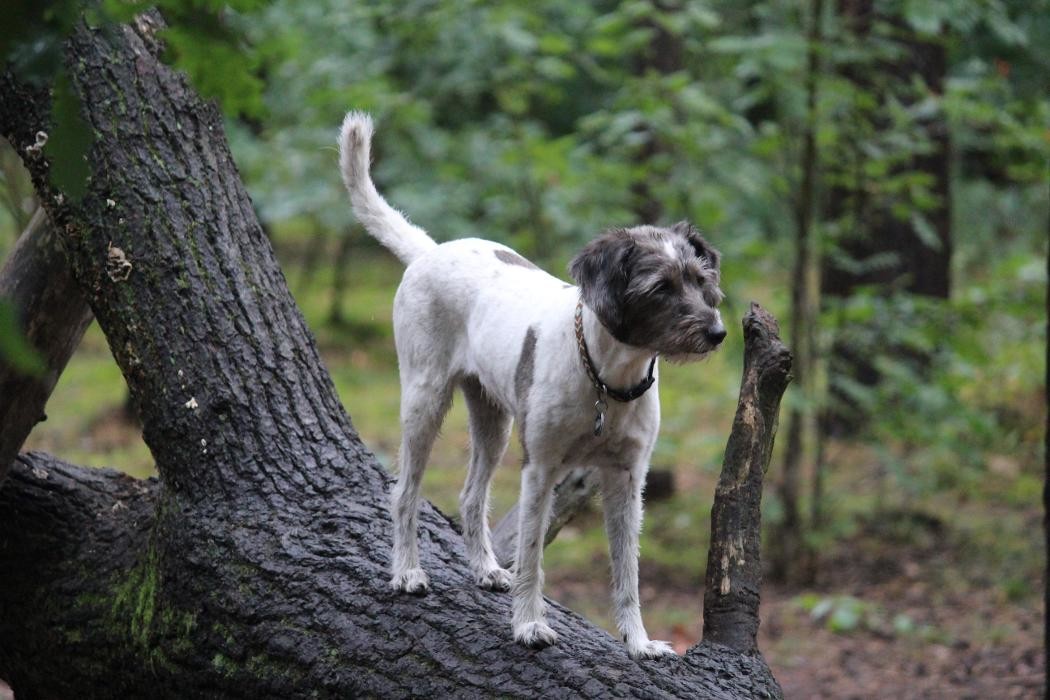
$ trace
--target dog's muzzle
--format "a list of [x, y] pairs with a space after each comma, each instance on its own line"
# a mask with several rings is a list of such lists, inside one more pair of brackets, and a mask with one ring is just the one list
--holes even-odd
[[721, 322], [718, 322], [705, 332], [705, 338], [712, 348], [717, 347], [725, 338], [727, 334], [725, 327]]

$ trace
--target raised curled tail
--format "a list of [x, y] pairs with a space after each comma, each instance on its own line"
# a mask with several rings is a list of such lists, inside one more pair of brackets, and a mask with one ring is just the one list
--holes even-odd
[[373, 131], [372, 118], [364, 112], [351, 111], [345, 117], [339, 138], [340, 166], [343, 180], [349, 194], [353, 212], [369, 233], [407, 265], [416, 258], [437, 246], [436, 242], [423, 230], [413, 225], [399, 212], [390, 206], [377, 191], [369, 175], [370, 147]]

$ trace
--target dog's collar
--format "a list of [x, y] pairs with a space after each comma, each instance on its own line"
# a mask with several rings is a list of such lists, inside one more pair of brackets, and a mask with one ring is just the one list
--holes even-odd
[[607, 407], [606, 396], [610, 397], [617, 401], [626, 403], [641, 397], [654, 384], [654, 369], [657, 356], [653, 356], [649, 364], [646, 377], [634, 386], [623, 390], [608, 387], [601, 379], [590, 355], [584, 335], [583, 324], [583, 302], [581, 298], [576, 307], [574, 322], [578, 351], [587, 375], [598, 394], [598, 398], [595, 404], [596, 416], [594, 436], [600, 435], [604, 424], [604, 414]]

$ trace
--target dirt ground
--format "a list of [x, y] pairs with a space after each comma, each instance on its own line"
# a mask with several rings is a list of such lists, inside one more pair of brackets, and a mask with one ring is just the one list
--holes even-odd
[[[956, 699], [991, 700], [1044, 697], [1044, 670], [1042, 581], [1033, 576], [1022, 591], [1012, 593], [986, 564], [960, 548], [955, 540], [937, 529], [908, 543], [889, 541], [882, 534], [860, 531], [820, 552], [815, 581], [806, 587], [779, 585], [767, 579], [763, 585], [759, 647], [789, 699]], [[663, 567], [647, 564], [643, 551], [640, 570], [642, 609], [651, 637], [670, 640], [680, 655], [700, 639], [702, 627], [702, 583]], [[586, 570], [554, 570], [548, 578], [548, 595], [610, 630], [606, 566], [594, 561]], [[1024, 515], [1036, 540], [1041, 541], [1041, 510], [1033, 505]]]
[[[1042, 640], [1043, 608], [1003, 602], [998, 594], [971, 591], [965, 596], [939, 597], [935, 606], [929, 604], [930, 592], [921, 580], [902, 587], [897, 581], [851, 589], [849, 595], [838, 589], [826, 594], [768, 585], [763, 588], [759, 645], [788, 699], [812, 700], [823, 699], [847, 700], [880, 698], [909, 699], [997, 700], [1043, 697], [1044, 677]], [[642, 589], [643, 611], [652, 637], [670, 640], [680, 655], [699, 639], [702, 626], [699, 593], [682, 591], [672, 593], [648, 585]], [[837, 632], [829, 629], [827, 618], [817, 618], [799, 602], [809, 597], [863, 601], [866, 610], [854, 630]], [[608, 598], [603, 585], [554, 581], [549, 592], [552, 597], [578, 610], [598, 598]], [[694, 621], [667, 626], [659, 623], [661, 608], [697, 609]], [[910, 620], [909, 629], [894, 628], [893, 621]]]
[[[941, 636], [934, 640], [897, 635], [887, 630], [865, 629], [848, 634], [833, 632], [799, 609], [793, 595], [775, 589], [765, 592], [760, 644], [787, 698], [971, 698], [975, 700], [1043, 697], [1042, 610], [1027, 610], [1017, 605], [1003, 606], [980, 596], [942, 602], [935, 610], [916, 600], [888, 589], [866, 591], [867, 601], [880, 600], [885, 609], [900, 610], [920, 624], [936, 624]], [[994, 625], [1002, 629], [998, 635], [985, 633]]]

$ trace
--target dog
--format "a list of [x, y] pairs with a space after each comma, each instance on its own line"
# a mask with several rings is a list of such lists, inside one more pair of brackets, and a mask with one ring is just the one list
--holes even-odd
[[[407, 265], [394, 299], [393, 320], [401, 386], [399, 474], [390, 501], [393, 523], [392, 588], [410, 594], [425, 594], [430, 582], [418, 559], [417, 526], [421, 480], [429, 454], [457, 386], [468, 407], [471, 450], [467, 479], [460, 497], [464, 541], [474, 577], [481, 588], [512, 592], [512, 630], [515, 641], [536, 649], [555, 643], [557, 635], [544, 618], [542, 551], [555, 485], [563, 474], [575, 466], [597, 467], [612, 564], [612, 592], [616, 623], [631, 658], [652, 658], [674, 652], [668, 643], [649, 639], [641, 618], [638, 591], [638, 545], [642, 514], [642, 489], [660, 423], [656, 360], [695, 361], [714, 351], [727, 335], [720, 314], [720, 254], [686, 221], [668, 227], [643, 226], [609, 231], [588, 243], [569, 265], [576, 287], [546, 273], [504, 245], [480, 239], [462, 239], [440, 244], [390, 206], [376, 190], [369, 173], [373, 125], [369, 115], [350, 111], [343, 122], [339, 139], [341, 173], [355, 215], [369, 233]], [[499, 566], [491, 545], [488, 517], [490, 479], [506, 448], [513, 421], [517, 421], [523, 452], [518, 540], [514, 573]]]

